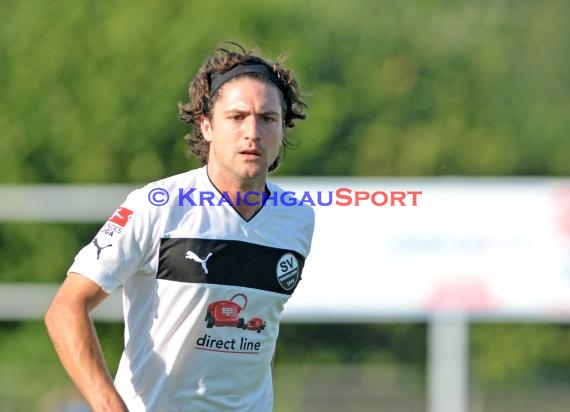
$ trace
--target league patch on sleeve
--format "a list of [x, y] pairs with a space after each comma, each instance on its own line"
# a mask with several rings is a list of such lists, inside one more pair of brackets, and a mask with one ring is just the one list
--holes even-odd
[[115, 235], [120, 235], [125, 227], [132, 217], [134, 212], [124, 207], [118, 207], [115, 211], [108, 219], [98, 233], [111, 237]]
[[107, 221], [100, 230], [99, 233], [102, 234], [112, 237], [112, 236], [121, 234], [123, 229], [123, 227], [109, 221]]
[[113, 214], [109, 217], [108, 222], [112, 222], [122, 227], [123, 227], [128, 223], [131, 218], [133, 211], [123, 207], [118, 207]]

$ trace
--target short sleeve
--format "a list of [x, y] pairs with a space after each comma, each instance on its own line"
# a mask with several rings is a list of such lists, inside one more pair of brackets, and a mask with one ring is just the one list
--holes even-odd
[[80, 250], [68, 272], [74, 272], [84, 276], [98, 284], [105, 292], [110, 293], [138, 271], [149, 258], [153, 244], [152, 232], [156, 227], [154, 220], [158, 218], [145, 200], [143, 188], [130, 193], [126, 200], [118, 207], [108, 219], [91, 242]]

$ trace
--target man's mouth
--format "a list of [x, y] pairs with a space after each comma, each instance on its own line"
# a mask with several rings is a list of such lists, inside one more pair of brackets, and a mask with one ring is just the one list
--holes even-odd
[[256, 158], [261, 156], [260, 152], [254, 149], [252, 150], [244, 150], [239, 152], [240, 154], [245, 156], [249, 158]]

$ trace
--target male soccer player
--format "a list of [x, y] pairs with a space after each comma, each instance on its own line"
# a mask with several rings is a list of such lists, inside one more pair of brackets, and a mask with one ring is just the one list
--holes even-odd
[[[235, 50], [218, 48], [204, 63], [190, 85], [188, 103], [179, 105], [180, 117], [193, 127], [186, 139], [191, 151], [204, 163], [203, 167], [157, 181], [134, 191], [112, 215], [92, 241], [80, 251], [45, 316], [47, 329], [63, 365], [93, 411], [268, 411], [272, 409], [271, 367], [283, 306], [297, 286], [310, 247], [314, 225], [314, 212], [309, 206], [287, 206], [279, 202], [281, 189], [267, 180], [268, 173], [275, 169], [281, 160], [280, 151], [287, 143], [286, 133], [297, 119], [305, 119], [298, 86], [293, 74], [278, 62], [269, 62], [233, 43]], [[114, 382], [109, 376], [89, 313], [114, 290], [123, 285], [125, 328], [125, 347]]]

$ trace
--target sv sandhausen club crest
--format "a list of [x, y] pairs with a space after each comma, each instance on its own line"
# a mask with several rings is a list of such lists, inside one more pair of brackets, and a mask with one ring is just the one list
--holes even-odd
[[290, 290], [294, 288], [299, 279], [300, 275], [299, 263], [297, 259], [294, 254], [290, 253], [285, 253], [279, 260], [276, 267], [276, 273], [277, 279], [282, 288], [286, 290]]

